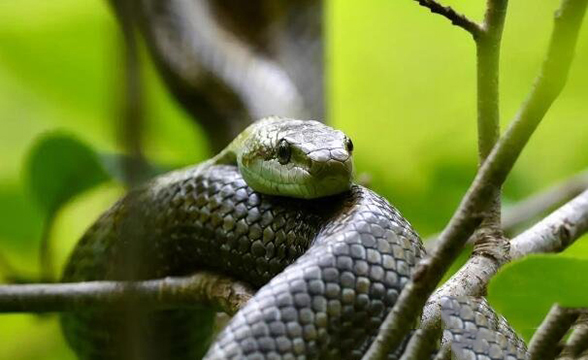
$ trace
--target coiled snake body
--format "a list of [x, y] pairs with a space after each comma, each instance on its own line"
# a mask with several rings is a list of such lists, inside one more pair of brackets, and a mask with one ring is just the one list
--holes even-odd
[[[327, 359], [359, 359], [366, 349], [424, 252], [420, 239], [407, 221], [384, 199], [366, 188], [351, 184], [351, 142], [345, 135], [320, 123], [270, 118], [254, 124], [219, 155], [205, 164], [171, 173], [133, 191], [104, 214], [86, 233], [75, 249], [65, 270], [64, 281], [145, 279], [187, 274], [203, 269], [219, 271], [261, 287], [256, 295], [237, 313], [208, 350], [206, 359]], [[172, 310], [144, 313], [137, 316], [113, 309], [110, 313], [95, 311], [69, 313], [62, 316], [62, 324], [67, 340], [82, 359], [128, 359], [129, 352], [143, 359], [193, 359], [203, 355], [203, 344], [208, 344], [213, 312], [206, 309]], [[135, 332], [129, 336], [128, 324], [134, 324]], [[268, 194], [284, 194], [290, 197], [273, 196]]]

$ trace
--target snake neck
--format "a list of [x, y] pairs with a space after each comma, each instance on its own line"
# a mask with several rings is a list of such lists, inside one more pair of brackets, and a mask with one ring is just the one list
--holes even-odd
[[247, 140], [251, 137], [254, 130], [263, 120], [255, 123], [251, 125], [244, 130], [232, 141], [222, 150], [216, 155], [210, 159], [201, 164], [200, 167], [204, 168], [205, 167], [215, 165], [230, 165], [239, 166], [240, 156], [238, 155], [242, 154], [245, 148]]

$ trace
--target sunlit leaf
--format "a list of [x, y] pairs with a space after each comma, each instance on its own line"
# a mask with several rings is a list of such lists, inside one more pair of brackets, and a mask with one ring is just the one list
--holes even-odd
[[588, 234], [576, 240], [570, 247], [569, 247], [563, 252], [566, 256], [585, 259], [588, 259]]
[[505, 266], [490, 283], [488, 297], [493, 306], [508, 319], [510, 323], [528, 339], [539, 325], [553, 304], [557, 303], [566, 307], [588, 307], [588, 289], [586, 282], [588, 271], [588, 260], [554, 255], [535, 255]]
[[27, 166], [27, 178], [30, 191], [34, 199], [46, 215], [50, 216], [61, 206], [76, 195], [97, 185], [107, 180], [108, 176], [94, 151], [85, 144], [71, 136], [63, 134], [53, 133], [44, 136], [37, 140], [29, 155]]

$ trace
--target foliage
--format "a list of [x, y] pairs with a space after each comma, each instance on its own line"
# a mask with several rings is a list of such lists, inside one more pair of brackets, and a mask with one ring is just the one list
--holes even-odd
[[557, 303], [564, 307], [588, 307], [588, 289], [585, 285], [585, 278], [588, 271], [588, 258], [582, 259], [568, 256], [550, 255], [536, 255], [506, 265], [491, 282], [489, 288], [489, 300], [528, 341], [548, 312], [553, 304]]
[[40, 206], [46, 217], [52, 217], [66, 203], [77, 195], [107, 180], [108, 176], [99, 159], [98, 155], [90, 148], [76, 139], [66, 135], [56, 134], [49, 134], [37, 140], [33, 147], [27, 163], [28, 183], [33, 200]]

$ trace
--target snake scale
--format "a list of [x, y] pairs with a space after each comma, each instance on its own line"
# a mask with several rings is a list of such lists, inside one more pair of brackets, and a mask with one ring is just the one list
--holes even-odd
[[[185, 275], [204, 269], [221, 272], [260, 288], [256, 294], [231, 320], [213, 342], [210, 336], [214, 313], [209, 309], [199, 308], [143, 311], [137, 306], [106, 311], [90, 310], [62, 314], [62, 326], [66, 339], [81, 359], [195, 359], [203, 356], [208, 359], [359, 359], [366, 350], [418, 262], [425, 254], [420, 238], [400, 213], [383, 198], [370, 190], [352, 183], [352, 143], [346, 135], [318, 122], [268, 118], [253, 124], [216, 157], [206, 163], [164, 175], [132, 191], [103, 214], [87, 231], [75, 248], [64, 271], [63, 281], [116, 280], [146, 279]], [[463, 307], [456, 299], [447, 299], [443, 306], [456, 330], [446, 333], [460, 344], [472, 327], [484, 327], [488, 334], [498, 334], [488, 348], [466, 344], [462, 350], [478, 359], [524, 359], [524, 347], [515, 336], [503, 336], [502, 322], [485, 306]]]

